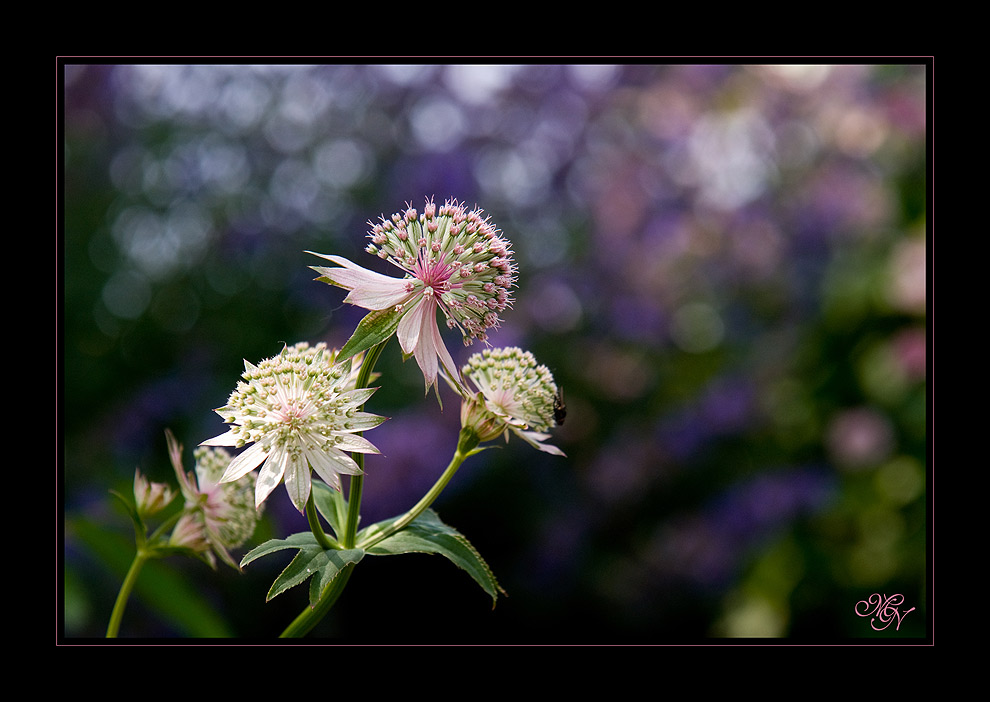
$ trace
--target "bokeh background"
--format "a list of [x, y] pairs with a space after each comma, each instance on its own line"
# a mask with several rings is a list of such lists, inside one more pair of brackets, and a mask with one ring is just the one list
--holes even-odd
[[[894, 65], [119, 65], [65, 64], [61, 343], [60, 623], [67, 638], [101, 637], [134, 545], [129, 522], [107, 490], [129, 491], [135, 469], [174, 484], [163, 435], [167, 427], [190, 449], [223, 429], [212, 409], [223, 405], [247, 360], [258, 361], [299, 340], [342, 345], [363, 313], [342, 303], [343, 292], [314, 281], [308, 250], [338, 254], [375, 269], [380, 262], [363, 252], [367, 223], [433, 196], [482, 207], [514, 245], [520, 275], [515, 304], [491, 342], [528, 348], [555, 373], [569, 410], [554, 438], [568, 458], [545, 455], [518, 441], [470, 459], [434, 508], [474, 543], [509, 594], [495, 606], [468, 576], [438, 555], [364, 559], [333, 614], [313, 634], [334, 641], [376, 643], [672, 643], [748, 636], [820, 641], [881, 637], [893, 641], [928, 636], [927, 549], [931, 500], [926, 385], [927, 65]], [[306, 604], [304, 587], [265, 603], [265, 593], [291, 554], [259, 560], [242, 574], [179, 558], [153, 563], [145, 571], [125, 616], [122, 637], [275, 636]], [[452, 453], [458, 430], [457, 403], [446, 389], [444, 410], [422, 392], [422, 377], [391, 343], [378, 366], [385, 378], [369, 409], [393, 417], [371, 436], [386, 456], [368, 460], [363, 524], [404, 511], [434, 482]], [[898, 630], [875, 633], [853, 608], [873, 593], [904, 594], [907, 614]], [[252, 545], [307, 528], [280, 488], [272, 497]], [[459, 362], [469, 354], [453, 334], [447, 342]]]

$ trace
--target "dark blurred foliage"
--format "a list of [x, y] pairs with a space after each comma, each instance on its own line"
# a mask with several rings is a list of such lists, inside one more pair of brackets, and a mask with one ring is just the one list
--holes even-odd
[[[343, 293], [315, 281], [308, 250], [338, 254], [374, 269], [380, 262], [364, 253], [366, 223], [432, 196], [480, 205], [513, 243], [520, 272], [516, 300], [493, 344], [525, 346], [554, 371], [568, 407], [567, 423], [554, 434], [567, 459], [542, 454], [517, 440], [471, 459], [434, 507], [483, 553], [508, 593], [495, 608], [468, 576], [438, 556], [365, 559], [317, 635], [346, 643], [674, 643], [740, 635], [814, 641], [880, 636], [895, 640], [928, 635], [928, 434], [926, 362], [927, 70], [920, 62], [901, 65], [172, 66], [67, 64], [64, 68], [64, 172], [60, 493], [64, 503], [64, 630], [67, 637], [101, 637], [134, 545], [128, 521], [107, 490], [129, 491], [135, 469], [173, 483], [163, 435], [169, 427], [190, 450], [223, 429], [213, 409], [224, 404], [243, 368], [301, 340], [341, 345], [363, 313], [342, 303]], [[123, 622], [123, 637], [274, 636], [305, 606], [305, 588], [263, 601], [287, 557], [261, 559], [241, 574], [172, 558], [145, 572]], [[386, 455], [368, 460], [363, 523], [405, 511], [445, 467], [457, 439], [458, 409], [449, 392], [442, 412], [393, 341], [379, 363], [382, 387], [368, 408], [393, 418], [370, 436]], [[874, 593], [902, 593], [911, 612], [897, 629], [875, 634], [853, 606]], [[251, 545], [307, 528], [279, 488]], [[469, 354], [452, 334], [446, 341], [459, 362]]]

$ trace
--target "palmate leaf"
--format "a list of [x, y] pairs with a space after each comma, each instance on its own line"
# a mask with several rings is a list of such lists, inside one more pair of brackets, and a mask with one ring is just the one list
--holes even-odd
[[[366, 552], [370, 555], [396, 555], [406, 553], [426, 553], [442, 555], [467, 572], [492, 598], [494, 608], [499, 593], [505, 594], [487, 563], [465, 537], [455, 529], [443, 523], [434, 511], [428, 509], [408, 526], [369, 547]], [[360, 544], [387, 528], [393, 519], [370, 526], [357, 536]]]
[[270, 540], [252, 550], [242, 560], [242, 567], [263, 556], [286, 549], [297, 549], [297, 553], [293, 559], [276, 579], [266, 597], [266, 602], [312, 577], [309, 595], [311, 607], [315, 605], [324, 589], [349, 566], [355, 565], [365, 556], [365, 551], [361, 549], [338, 550], [332, 549], [322, 549], [311, 532], [301, 532], [280, 540]]

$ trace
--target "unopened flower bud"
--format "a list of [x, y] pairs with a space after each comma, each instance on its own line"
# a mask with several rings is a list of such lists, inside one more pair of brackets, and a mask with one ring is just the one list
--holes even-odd
[[167, 484], [148, 481], [140, 472], [136, 470], [134, 480], [134, 496], [138, 513], [143, 517], [154, 515], [166, 507], [173, 500], [177, 493]]

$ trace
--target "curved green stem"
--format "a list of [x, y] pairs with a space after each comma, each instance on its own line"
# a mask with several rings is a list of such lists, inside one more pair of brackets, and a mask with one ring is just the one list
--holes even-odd
[[122, 584], [112, 611], [105, 638], [116, 638], [127, 602], [143, 566], [149, 557], [144, 549], [139, 548]]
[[437, 481], [419, 502], [398, 519], [382, 531], [371, 535], [367, 540], [357, 544], [357, 547], [366, 550], [409, 525], [427, 509], [437, 498], [453, 477], [465, 459], [470, 455], [477, 442], [475, 435], [462, 431], [458, 447], [446, 469]]
[[315, 505], [312, 490], [306, 505], [305, 513], [311, 530], [318, 544], [325, 550], [339, 548], [339, 544], [327, 535], [320, 524]]
[[[383, 531], [373, 535], [366, 541], [358, 544], [357, 548], [366, 550], [382, 540], [408, 526], [434, 502], [456, 473], [463, 462], [473, 451], [478, 442], [476, 437], [473, 433], [462, 430], [458, 447], [444, 472], [433, 486], [420, 501]], [[314, 607], [305, 609], [281, 634], [281, 638], [302, 637], [309, 633], [330, 610], [342, 593], [353, 571], [355, 564], [348, 564], [327, 587]]]

